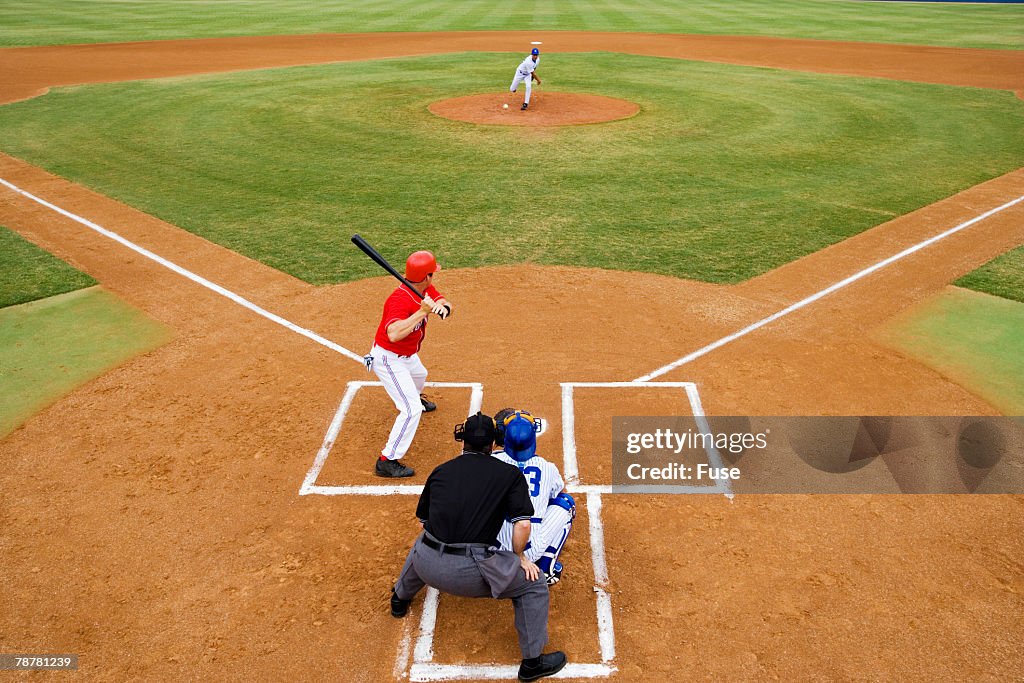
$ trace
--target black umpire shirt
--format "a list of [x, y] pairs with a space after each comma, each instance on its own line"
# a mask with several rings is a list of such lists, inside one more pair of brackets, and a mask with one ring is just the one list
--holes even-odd
[[497, 545], [497, 536], [503, 522], [507, 519], [513, 522], [531, 518], [534, 512], [525, 479], [518, 468], [485, 454], [468, 451], [438, 466], [428, 477], [416, 511], [417, 517], [425, 522], [424, 529], [443, 543], [477, 543]]

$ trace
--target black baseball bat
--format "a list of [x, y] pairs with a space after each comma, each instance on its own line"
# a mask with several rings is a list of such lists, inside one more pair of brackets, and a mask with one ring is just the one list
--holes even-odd
[[352, 236], [351, 240], [355, 245], [380, 266], [406, 286], [422, 300], [424, 298], [408, 280], [401, 274], [372, 246], [363, 238], [358, 233]]

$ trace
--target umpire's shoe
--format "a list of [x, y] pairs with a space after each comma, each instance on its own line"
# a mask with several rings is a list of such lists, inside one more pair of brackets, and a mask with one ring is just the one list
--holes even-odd
[[375, 467], [375, 473], [377, 476], [393, 478], [411, 477], [415, 474], [415, 470], [402, 464], [399, 460], [393, 460], [387, 459], [380, 457], [377, 461]]
[[436, 403], [432, 402], [426, 398], [422, 393], [420, 399], [424, 412], [431, 412], [436, 411], [437, 407]]
[[556, 674], [566, 665], [567, 661], [566, 655], [560, 651], [544, 654], [531, 660], [523, 659], [518, 674], [519, 681], [531, 681]]
[[390, 601], [392, 617], [401, 618], [406, 616], [412, 601], [399, 599], [396, 594], [394, 588], [392, 588]]

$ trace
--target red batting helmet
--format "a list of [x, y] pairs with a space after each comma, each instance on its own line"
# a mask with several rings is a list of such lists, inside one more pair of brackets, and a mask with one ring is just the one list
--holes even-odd
[[410, 282], [420, 282], [426, 279], [427, 276], [441, 269], [431, 251], [417, 251], [410, 255], [406, 261], [405, 276]]

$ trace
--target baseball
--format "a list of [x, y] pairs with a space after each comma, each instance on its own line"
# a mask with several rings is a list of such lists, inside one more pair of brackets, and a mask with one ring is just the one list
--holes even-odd
[[503, 109], [508, 109], [508, 104], [506, 103], [504, 104], [503, 105]]

